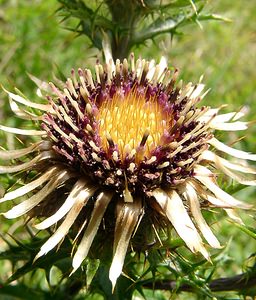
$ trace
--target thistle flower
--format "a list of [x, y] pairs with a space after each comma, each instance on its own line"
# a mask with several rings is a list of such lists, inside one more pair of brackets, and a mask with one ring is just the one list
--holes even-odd
[[[159, 224], [171, 224], [189, 249], [193, 252], [199, 252], [208, 260], [209, 256], [202, 238], [213, 248], [219, 248], [220, 244], [203, 217], [201, 210], [210, 207], [219, 207], [225, 209], [232, 218], [238, 218], [235, 214], [235, 208], [250, 209], [251, 205], [241, 202], [221, 189], [216, 181], [218, 172], [222, 172], [243, 185], [256, 185], [256, 181], [241, 174], [255, 174], [256, 170], [242, 163], [232, 162], [222, 157], [220, 153], [243, 160], [256, 160], [256, 155], [232, 148], [217, 140], [214, 134], [215, 130], [233, 131], [246, 129], [249, 123], [238, 121], [244, 114], [240, 112], [218, 114], [219, 110], [204, 106], [197, 106], [206, 93], [200, 96], [204, 87], [201, 83], [194, 86], [190, 83], [184, 86], [176, 83], [178, 71], [167, 69], [163, 61], [158, 65], [138, 58], [135, 64], [134, 55], [130, 56], [130, 65], [125, 58], [122, 63], [118, 59], [115, 64], [111, 61], [104, 66], [96, 64], [94, 77], [89, 69], [72, 71], [71, 76], [65, 83], [59, 81], [57, 85], [45, 83], [33, 78], [40, 88], [39, 92], [48, 94], [46, 104], [39, 104], [7, 91], [13, 111], [20, 117], [38, 121], [41, 125], [40, 130], [30, 130], [0, 126], [3, 131], [24, 135], [41, 136], [40, 140], [21, 150], [0, 151], [0, 159], [5, 160], [20, 160], [17, 164], [0, 166], [0, 173], [9, 173], [26, 172], [32, 179], [21, 187], [6, 193], [0, 202], [8, 201], [29, 194], [29, 198], [2, 214], [9, 219], [27, 215], [39, 221], [34, 224], [36, 229], [42, 230], [57, 224], [55, 231], [41, 247], [36, 259], [46, 254], [58, 245], [71, 231], [75, 232], [73, 266], [72, 272], [78, 270], [87, 255], [98, 232], [113, 233], [113, 257], [109, 273], [113, 288], [121, 273], [126, 255], [133, 235], [135, 236], [141, 221], [146, 219], [149, 227], [159, 228]], [[39, 116], [31, 113], [20, 107], [20, 104], [44, 112]]]

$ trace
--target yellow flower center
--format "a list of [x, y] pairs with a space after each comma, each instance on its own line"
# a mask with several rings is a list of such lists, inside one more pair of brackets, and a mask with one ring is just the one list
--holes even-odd
[[99, 113], [96, 118], [99, 122], [99, 132], [103, 147], [106, 151], [109, 147], [109, 138], [117, 145], [122, 159], [128, 154], [139, 150], [141, 152], [142, 147], [144, 152], [139, 155], [149, 157], [152, 150], [161, 144], [161, 137], [166, 129], [167, 130], [169, 126], [169, 118], [163, 111], [161, 105], [157, 102], [155, 98], [145, 99], [144, 95], [141, 96], [137, 95], [136, 90], [123, 97], [116, 93], [112, 100], [104, 101], [99, 109]]

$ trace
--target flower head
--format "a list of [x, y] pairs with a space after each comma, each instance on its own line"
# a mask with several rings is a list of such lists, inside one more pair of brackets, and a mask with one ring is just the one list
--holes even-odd
[[[201, 236], [214, 248], [219, 248], [220, 244], [202, 216], [201, 208], [214, 207], [222, 207], [234, 218], [234, 208], [250, 209], [250, 205], [241, 202], [225, 192], [217, 185], [216, 176], [221, 171], [241, 184], [255, 185], [256, 181], [244, 177], [240, 173], [255, 174], [255, 170], [241, 163], [234, 163], [221, 157], [215, 150], [243, 160], [256, 160], [256, 155], [237, 150], [225, 145], [214, 137], [215, 130], [245, 130], [249, 123], [236, 121], [243, 116], [243, 112], [222, 114], [218, 114], [219, 110], [204, 106], [198, 108], [198, 104], [205, 94], [200, 96], [204, 86], [200, 83], [194, 86], [190, 83], [184, 86], [176, 83], [178, 70], [171, 71], [161, 64], [157, 65], [140, 59], [135, 62], [132, 54], [130, 63], [125, 59], [122, 63], [117, 59], [115, 66], [112, 61], [103, 66], [97, 63], [94, 76], [89, 69], [79, 69], [76, 75], [73, 70], [66, 83], [48, 84], [35, 80], [41, 90], [48, 94], [46, 104], [36, 104], [20, 96], [7, 91], [11, 100], [11, 106], [18, 116], [38, 121], [42, 124], [40, 130], [25, 130], [0, 126], [2, 130], [19, 134], [41, 136], [41, 140], [21, 150], [0, 151], [0, 159], [25, 159], [21, 164], [0, 166], [0, 173], [31, 172], [38, 174], [21, 188], [6, 193], [0, 202], [11, 200], [34, 191], [33, 195], [3, 214], [7, 218], [16, 218], [27, 213], [36, 218], [45, 218], [34, 226], [41, 231], [57, 223], [56, 230], [42, 246], [36, 258], [46, 254], [60, 243], [72, 229], [76, 227], [73, 263], [73, 272], [77, 270], [87, 256], [95, 237], [100, 230], [113, 233], [113, 257], [109, 276], [114, 286], [122, 270], [126, 253], [129, 248], [132, 235], [135, 234], [141, 220], [147, 219], [149, 225], [154, 222], [152, 215], [171, 224], [192, 252], [201, 252], [205, 259], [209, 257]], [[21, 108], [18, 103], [44, 112], [39, 117]]]

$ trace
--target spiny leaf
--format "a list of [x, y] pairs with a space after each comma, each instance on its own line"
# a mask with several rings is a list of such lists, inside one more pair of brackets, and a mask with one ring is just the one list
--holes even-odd
[[[163, 11], [163, 10], [170, 9], [174, 9], [176, 10], [182, 8], [191, 7], [191, 1], [187, 0], [180, 0], [178, 1], [175, 0], [171, 1], [167, 1], [170, 3], [163, 4], [160, 0], [159, 2], [160, 4], [151, 3], [147, 3], [147, 1], [145, 1], [146, 3], [146, 7], [150, 9], [159, 9]], [[194, 5], [195, 4], [198, 2], [202, 2], [202, 0], [193, 0]]]
[[0, 283], [0, 291], [1, 299], [5, 299], [5, 296], [10, 297], [15, 297], [15, 299], [33, 300], [37, 299], [38, 300], [43, 300], [47, 299], [52, 300], [50, 299], [55, 299], [57, 298], [52, 298], [50, 294], [48, 293], [49, 292], [32, 289], [23, 284], [11, 285], [4, 285]]
[[87, 288], [89, 287], [94, 277], [95, 276], [100, 265], [100, 260], [98, 259], [89, 259], [88, 257], [86, 265], [86, 282]]
[[247, 226], [240, 224], [237, 223], [231, 220], [229, 220], [230, 222], [240, 229], [251, 237], [255, 239], [256, 239], [256, 231], [255, 229], [248, 226]]
[[217, 21], [232, 22], [232, 20], [223, 16], [216, 14], [201, 14], [203, 15], [199, 15], [198, 18], [201, 21], [215, 20]]
[[[56, 253], [53, 253], [42, 258], [41, 258], [33, 263], [33, 259], [32, 258], [24, 265], [16, 270], [8, 280], [8, 284], [9, 283], [22, 277], [26, 274], [38, 268], [44, 269], [49, 271], [52, 266], [55, 265], [59, 267], [62, 266], [62, 270], [60, 270], [64, 273], [67, 273], [71, 266], [71, 258], [67, 255], [69, 254], [62, 251], [61, 253], [60, 251]], [[59, 262], [62, 260], [68, 259], [67, 260], [65, 265], [64, 265]]]
[[131, 42], [133, 44], [139, 44], [143, 42], [148, 39], [153, 38], [158, 35], [161, 34], [174, 31], [183, 21], [184, 23], [185, 17], [183, 16], [179, 16], [176, 20], [172, 17], [164, 19], [160, 18], [159, 18], [148, 26], [148, 27], [135, 34], [134, 37]]
[[121, 0], [117, 2], [112, 0], [98, 1], [93, 2], [76, 0], [72, 1], [66, 0], [59, 0], [61, 7], [57, 12], [65, 18], [75, 18], [79, 20], [79, 28], [75, 28], [74, 31], [85, 34], [90, 39], [93, 46], [101, 50], [103, 37], [102, 32], [106, 32], [112, 42], [112, 52], [114, 59], [125, 57], [131, 50], [134, 45], [138, 46], [146, 41], [164, 33], [169, 33], [173, 35], [177, 35], [177, 29], [190, 23], [195, 22], [201, 26], [200, 21], [215, 20], [227, 21], [228, 19], [218, 15], [212, 14], [206, 14], [202, 12], [206, 3], [206, 0], [184, 0], [168, 1], [163, 4], [162, 1], [148, 1], [144, 0], [130, 1]]

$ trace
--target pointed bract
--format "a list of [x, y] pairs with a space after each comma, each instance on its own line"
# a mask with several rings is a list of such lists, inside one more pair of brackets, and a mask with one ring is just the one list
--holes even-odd
[[109, 277], [112, 284], [112, 290], [114, 290], [116, 283], [117, 278], [120, 276], [123, 267], [124, 261], [129, 244], [132, 234], [136, 226], [142, 211], [141, 201], [135, 198], [133, 202], [123, 204], [119, 210], [117, 206], [117, 213], [115, 231], [114, 247], [114, 251], [113, 258], [109, 273]]
[[191, 219], [188, 214], [180, 197], [175, 190], [170, 190], [166, 192], [160, 189], [153, 190], [153, 195], [160, 206], [172, 224], [179, 235], [184, 241], [188, 247], [192, 252], [201, 252], [206, 259], [209, 259], [209, 255], [205, 248], [199, 235]]

